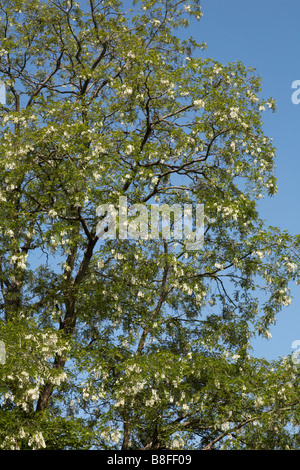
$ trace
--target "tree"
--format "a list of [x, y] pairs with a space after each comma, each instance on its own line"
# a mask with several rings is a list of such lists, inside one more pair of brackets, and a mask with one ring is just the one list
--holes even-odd
[[[124, 2], [108, 0], [82, 2], [55, 0], [1, 0], [1, 40], [0, 79], [6, 84], [7, 102], [1, 106], [0, 160], [1, 170], [1, 255], [0, 276], [2, 301], [0, 338], [6, 345], [6, 362], [0, 365], [0, 449], [216, 449], [294, 449], [298, 447], [297, 428], [299, 421], [298, 369], [291, 357], [270, 362], [250, 356], [253, 336], [266, 335], [278, 312], [290, 302], [289, 284], [299, 278], [299, 238], [265, 225], [257, 211], [257, 199], [277, 192], [274, 171], [275, 150], [270, 137], [264, 136], [262, 115], [266, 108], [275, 109], [275, 101], [260, 98], [260, 78], [240, 62], [224, 64], [202, 58], [203, 45], [184, 37], [190, 21], [198, 21], [202, 14], [198, 3], [168, 0]], [[117, 209], [120, 197], [126, 197], [129, 204], [204, 204], [205, 242], [198, 250], [187, 250], [186, 239], [140, 239], [100, 238], [97, 227], [101, 219], [96, 208], [107, 203]]]

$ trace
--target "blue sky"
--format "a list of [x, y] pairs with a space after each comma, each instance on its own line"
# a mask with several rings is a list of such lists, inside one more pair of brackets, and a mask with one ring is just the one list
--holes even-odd
[[[189, 31], [198, 42], [205, 41], [208, 46], [204, 55], [224, 63], [239, 60], [246, 65], [256, 67], [257, 73], [263, 78], [262, 95], [265, 98], [273, 97], [277, 104], [277, 113], [266, 112], [264, 118], [264, 129], [266, 134], [273, 137], [277, 149], [276, 170], [278, 192], [275, 197], [261, 200], [259, 207], [261, 218], [265, 219], [268, 225], [273, 225], [288, 230], [293, 234], [300, 233], [299, 211], [300, 191], [299, 177], [300, 173], [300, 105], [293, 104], [291, 99], [293, 91], [292, 82], [300, 79], [300, 30], [299, 26], [300, 10], [300, 0], [287, 0], [284, 4], [278, 0], [202, 0], [203, 19]], [[271, 340], [259, 340], [254, 343], [254, 355], [273, 359], [293, 352], [292, 343], [300, 338], [300, 286], [293, 286], [292, 292], [294, 299], [290, 307], [284, 307], [278, 318], [276, 325], [271, 330], [272, 336]]]

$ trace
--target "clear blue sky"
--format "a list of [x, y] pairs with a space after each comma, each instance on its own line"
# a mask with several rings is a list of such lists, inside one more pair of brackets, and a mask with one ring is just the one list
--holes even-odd
[[[300, 0], [288, 0], [284, 3], [278, 0], [201, 0], [204, 15], [199, 23], [190, 32], [198, 42], [204, 41], [208, 44], [205, 55], [223, 63], [240, 60], [246, 65], [256, 67], [257, 72], [263, 79], [262, 94], [264, 98], [273, 97], [277, 103], [277, 113], [266, 112], [264, 119], [264, 129], [266, 134], [273, 137], [277, 150], [276, 173], [279, 193], [274, 197], [262, 200], [259, 206], [261, 217], [270, 225], [274, 225], [288, 230], [293, 234], [300, 233], [299, 211], [300, 191], [300, 106], [292, 103], [291, 98], [293, 91], [291, 85], [294, 80], [300, 80], [300, 26]], [[272, 359], [292, 353], [292, 342], [300, 339], [300, 286], [293, 286], [294, 299], [290, 307], [284, 307], [278, 318], [276, 325], [271, 330], [272, 336], [271, 340], [260, 340], [254, 343], [254, 355]]]

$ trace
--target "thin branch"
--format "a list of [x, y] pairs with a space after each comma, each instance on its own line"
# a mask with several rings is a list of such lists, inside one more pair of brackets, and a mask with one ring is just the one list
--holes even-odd
[[62, 51], [58, 58], [56, 62], [56, 65], [52, 72], [50, 72], [48, 76], [46, 78], [40, 85], [32, 95], [29, 100], [26, 106], [27, 109], [30, 106], [34, 99], [47, 84], [50, 80], [55, 74], [59, 69], [60, 67], [62, 56], [63, 58], [64, 51]]
[[[169, 266], [167, 260], [164, 269], [161, 287], [160, 292], [160, 296], [156, 307], [148, 322], [148, 324], [144, 329], [138, 345], [137, 351], [137, 355], [141, 354], [142, 350], [144, 347], [146, 340], [146, 338], [150, 330], [150, 326], [153, 321], [161, 310], [163, 303], [167, 295], [166, 287], [167, 279], [169, 271]], [[166, 256], [167, 254], [167, 244], [164, 240], [164, 246]]]

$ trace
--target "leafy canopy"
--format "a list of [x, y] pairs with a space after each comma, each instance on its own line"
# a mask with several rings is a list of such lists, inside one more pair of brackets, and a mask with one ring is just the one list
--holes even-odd
[[[0, 266], [1, 300], [0, 339], [6, 343], [6, 363], [0, 365], [0, 449], [166, 449], [188, 448], [276, 449], [300, 447], [296, 432], [299, 420], [298, 368], [290, 358], [269, 362], [251, 357], [251, 341], [256, 334], [269, 336], [269, 329], [282, 307], [290, 303], [289, 283], [299, 278], [298, 238], [265, 225], [257, 211], [257, 199], [277, 193], [274, 169], [275, 150], [271, 138], [264, 135], [262, 116], [267, 109], [275, 110], [275, 100], [260, 98], [260, 77], [240, 62], [224, 64], [201, 57], [204, 45], [187, 36], [189, 21], [199, 21], [202, 15], [198, 2], [141, 0], [131, 3], [108, 0], [80, 2], [56, 0], [0, 0], [0, 79], [6, 84], [7, 102], [1, 106], [0, 153]], [[205, 243], [199, 250], [187, 251], [185, 240], [99, 239], [97, 235], [97, 206], [109, 203], [117, 207], [120, 196], [126, 196], [129, 204], [205, 204]]]

